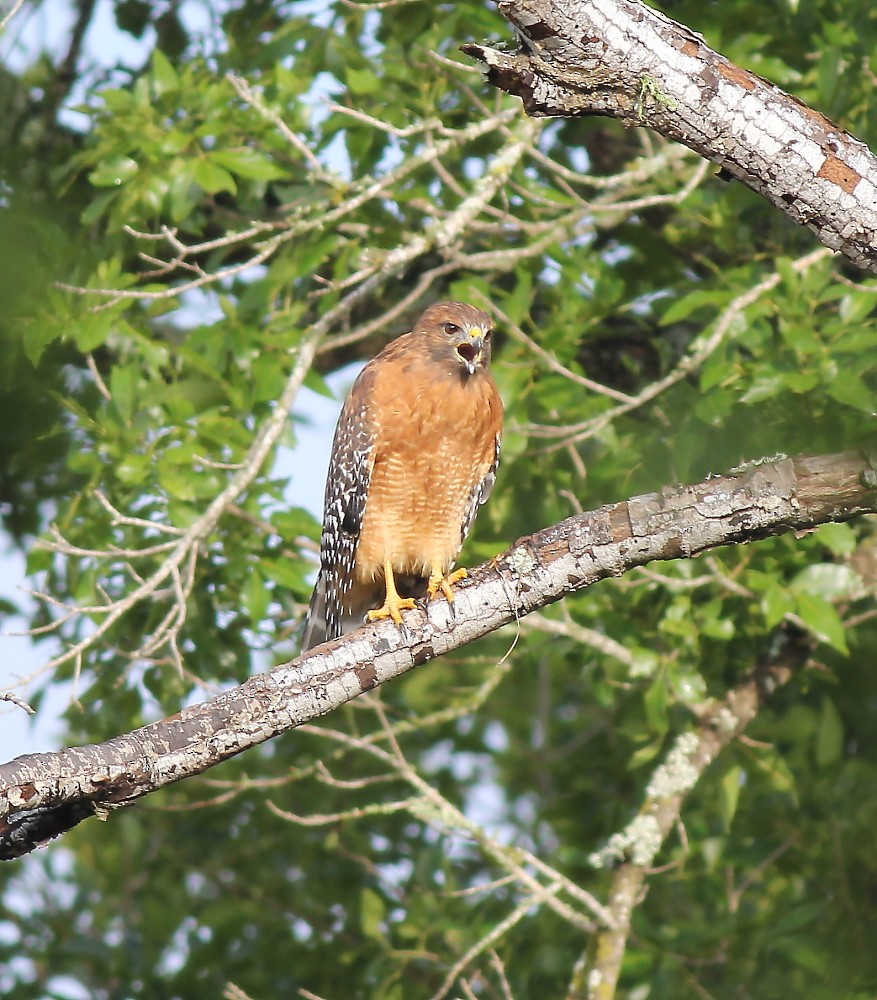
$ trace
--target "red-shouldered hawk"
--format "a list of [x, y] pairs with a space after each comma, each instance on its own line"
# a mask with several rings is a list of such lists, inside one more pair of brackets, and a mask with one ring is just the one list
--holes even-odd
[[503, 418], [503, 404], [489, 369], [493, 323], [487, 313], [461, 302], [442, 302], [427, 308], [410, 331], [393, 341], [363, 368], [344, 403], [334, 438], [325, 494], [320, 573], [312, 596], [303, 639], [303, 651], [355, 629], [366, 614], [370, 621], [388, 617], [402, 625], [401, 611], [415, 606], [414, 596], [443, 594], [452, 603], [452, 585], [467, 574], [465, 570], [450, 572], [480, 505], [489, 498], [498, 464]]

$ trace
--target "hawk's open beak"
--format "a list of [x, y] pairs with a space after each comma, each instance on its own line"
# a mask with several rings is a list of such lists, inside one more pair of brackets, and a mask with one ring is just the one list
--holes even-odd
[[478, 326], [474, 326], [467, 329], [467, 339], [457, 345], [456, 350], [463, 360], [470, 375], [474, 374], [477, 366], [481, 361], [484, 342], [484, 330]]

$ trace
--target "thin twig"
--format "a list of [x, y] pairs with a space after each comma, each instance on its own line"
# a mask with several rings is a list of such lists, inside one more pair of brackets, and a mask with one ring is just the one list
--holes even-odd
[[0, 692], [0, 701], [6, 701], [25, 711], [29, 715], [33, 716], [37, 713], [34, 708], [22, 698], [11, 691]]
[[315, 177], [321, 181], [335, 184], [336, 178], [325, 169], [316, 156], [302, 139], [285, 123], [278, 113], [269, 108], [256, 93], [246, 79], [231, 72], [226, 72], [226, 78], [244, 102], [250, 105], [263, 117], [270, 121], [277, 127], [281, 134], [302, 156], [309, 164]]
[[[630, 412], [646, 404], [689, 375], [703, 364], [725, 339], [735, 319], [750, 306], [778, 285], [782, 279], [781, 272], [774, 272], [730, 302], [716, 322], [710, 335], [695, 342], [694, 350], [682, 358], [670, 373], [650, 384], [628, 402], [619, 405], [580, 423], [561, 427], [530, 424], [526, 426], [527, 431], [535, 436], [550, 438], [562, 438], [562, 440], [546, 447], [545, 452], [551, 452], [594, 436], [619, 416]], [[790, 268], [799, 274], [836, 253], [828, 248], [822, 247], [794, 261]]]
[[449, 971], [438, 990], [433, 994], [430, 1000], [442, 1000], [449, 992], [460, 975], [471, 962], [482, 953], [490, 949], [532, 910], [560, 891], [560, 885], [555, 883], [547, 886], [528, 897], [478, 941], [468, 949]]
[[15, 0], [15, 1], [12, 7], [6, 14], [0, 22], [0, 33], [4, 30], [12, 19], [19, 11], [23, 5], [24, 0]]

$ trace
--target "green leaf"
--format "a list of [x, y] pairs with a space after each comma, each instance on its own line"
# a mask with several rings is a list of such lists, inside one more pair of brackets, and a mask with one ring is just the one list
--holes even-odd
[[89, 353], [105, 343], [112, 329], [114, 318], [113, 314], [107, 311], [85, 313], [79, 318], [71, 331], [76, 346], [82, 353]]
[[839, 316], [847, 324], [854, 325], [859, 323], [877, 309], [877, 297], [873, 290], [851, 291], [840, 300], [839, 309]]
[[274, 399], [279, 394], [285, 381], [285, 374], [278, 364], [276, 357], [272, 354], [264, 354], [254, 360], [251, 371], [252, 381], [252, 398], [256, 401], [260, 401]]
[[199, 451], [197, 444], [191, 440], [186, 441], [174, 444], [166, 448], [161, 455], [161, 463], [170, 465], [183, 466], [191, 469], [194, 466], [196, 457]]
[[131, 418], [135, 411], [135, 404], [139, 373], [133, 365], [115, 365], [111, 372], [109, 388], [113, 403], [125, 423], [130, 423]]
[[519, 267], [515, 273], [515, 280], [511, 292], [505, 299], [503, 303], [503, 310], [514, 323], [520, 324], [529, 317], [532, 300], [532, 279], [529, 271]]
[[797, 600], [799, 614], [807, 626], [817, 638], [827, 643], [845, 655], [849, 653], [846, 641], [844, 626], [835, 608], [825, 600], [805, 591], [800, 591]]
[[659, 674], [646, 691], [644, 699], [647, 720], [651, 731], [661, 734], [666, 733], [668, 726], [667, 712], [668, 708], [668, 693], [667, 682], [663, 674]]
[[807, 567], [794, 577], [791, 586], [795, 593], [807, 593], [831, 602], [844, 598], [850, 598], [853, 593], [861, 588], [861, 578], [850, 566], [840, 563], [816, 563]]
[[169, 189], [169, 205], [171, 216], [174, 221], [181, 221], [189, 216], [201, 195], [196, 179], [195, 163], [187, 162], [182, 164], [173, 177]]
[[822, 526], [818, 529], [815, 537], [833, 553], [838, 556], [844, 556], [852, 554], [859, 545], [856, 531], [847, 523], [830, 523]]
[[629, 769], [634, 770], [654, 760], [661, 752], [664, 748], [664, 742], [663, 735], [638, 748], [630, 757], [628, 765]]
[[274, 513], [270, 520], [280, 537], [290, 541], [300, 534], [312, 537], [319, 537], [320, 523], [314, 515], [302, 508], [294, 507], [280, 512]]
[[178, 90], [180, 85], [178, 74], [167, 58], [158, 48], [153, 51], [151, 70], [151, 80], [153, 92], [156, 97]]
[[818, 354], [822, 345], [818, 332], [814, 330], [809, 317], [802, 317], [798, 322], [788, 322], [784, 321], [780, 323], [780, 329], [784, 339], [800, 356]]
[[794, 596], [786, 586], [777, 583], [770, 586], [763, 594], [760, 605], [767, 626], [772, 629], [788, 615], [796, 611], [797, 603]]
[[832, 379], [826, 390], [830, 396], [843, 404], [864, 412], [872, 416], [877, 410], [877, 399], [873, 390], [866, 385], [859, 376], [847, 372], [838, 374], [837, 378]]
[[352, 93], [362, 95], [368, 95], [377, 94], [381, 88], [381, 81], [373, 71], [364, 69], [360, 70], [352, 68], [347, 68], [346, 73], [346, 79]]
[[285, 176], [286, 172], [270, 160], [267, 156], [247, 147], [236, 149], [219, 149], [211, 151], [207, 155], [212, 162], [239, 176], [257, 180], [271, 180]]
[[243, 602], [252, 624], [256, 625], [264, 619], [271, 598], [271, 594], [262, 575], [257, 567], [251, 567], [242, 591]]
[[741, 791], [744, 781], [744, 774], [742, 768], [738, 766], [732, 766], [726, 770], [721, 779], [721, 802], [722, 820], [725, 831], [729, 832], [736, 813]]
[[309, 590], [309, 586], [305, 581], [306, 573], [313, 570], [311, 566], [306, 567], [288, 559], [280, 559], [274, 560], [268, 559], [262, 561], [262, 566], [267, 578], [294, 593], [302, 593]]
[[795, 907], [779, 919], [771, 931], [776, 935], [780, 936], [799, 929], [810, 924], [821, 916], [824, 912], [825, 906], [824, 902], [813, 902], [815, 903]]
[[58, 327], [54, 322], [46, 320], [41, 316], [33, 320], [26, 320], [22, 322], [21, 346], [26, 356], [32, 365], [37, 366], [47, 346], [58, 338], [60, 332]]
[[680, 297], [670, 303], [663, 313], [660, 321], [662, 326], [668, 326], [686, 319], [696, 311], [707, 306], [715, 307], [726, 302], [728, 295], [723, 292], [696, 290]]
[[137, 162], [129, 156], [115, 156], [99, 164], [97, 168], [89, 174], [89, 180], [95, 187], [117, 187], [124, 184], [138, 173], [139, 167]]
[[736, 629], [734, 619], [725, 609], [722, 600], [713, 601], [703, 609], [703, 616], [700, 626], [702, 634], [722, 641], [728, 641], [734, 636]]
[[51, 568], [53, 560], [53, 553], [47, 549], [42, 548], [34, 545], [27, 554], [26, 563], [26, 572], [28, 576], [34, 576], [47, 571]]
[[88, 205], [81, 214], [80, 219], [84, 225], [90, 225], [108, 213], [109, 207], [118, 196], [118, 190], [110, 190], [102, 193], [90, 201]]
[[116, 475], [121, 482], [130, 485], [138, 485], [146, 481], [152, 465], [152, 459], [149, 455], [131, 453], [114, 467]]
[[816, 740], [816, 759], [819, 766], [824, 767], [834, 764], [841, 759], [844, 734], [842, 721], [832, 698], [825, 697], [822, 701]]
[[362, 890], [360, 897], [360, 924], [363, 934], [368, 938], [375, 940], [382, 940], [386, 937], [382, 926], [386, 913], [386, 908], [381, 897], [371, 889], [367, 887]]
[[808, 393], [820, 384], [820, 379], [817, 371], [795, 371], [791, 372], [785, 371], [781, 376], [783, 384], [794, 393], [799, 394]]
[[177, 500], [184, 501], [194, 500], [198, 494], [193, 479], [194, 473], [189, 470], [167, 465], [163, 463], [159, 466], [158, 480], [161, 486], [167, 494]]
[[751, 386], [740, 398], [740, 403], [756, 403], [773, 397], [780, 393], [784, 384], [783, 376], [772, 374], [755, 379]]
[[193, 174], [195, 182], [208, 194], [214, 194], [221, 191], [225, 191], [234, 194], [237, 190], [237, 186], [231, 174], [208, 156], [206, 158], [197, 160], [195, 164]]
[[786, 760], [775, 751], [770, 751], [765, 754], [761, 764], [760, 773], [766, 778], [769, 785], [774, 791], [790, 796], [794, 805], [798, 806], [799, 798], [794, 775]]

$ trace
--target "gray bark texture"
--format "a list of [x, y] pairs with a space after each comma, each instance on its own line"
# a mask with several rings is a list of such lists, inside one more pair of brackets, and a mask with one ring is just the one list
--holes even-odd
[[20, 857], [92, 816], [106, 818], [110, 812], [160, 788], [199, 773], [251, 747], [327, 713], [369, 689], [578, 590], [651, 561], [690, 557], [717, 546], [748, 541], [877, 511], [877, 455], [849, 452], [830, 456], [773, 459], [748, 465], [726, 476], [714, 476], [696, 485], [668, 488], [573, 517], [520, 540], [499, 557], [473, 571], [470, 578], [458, 586], [454, 615], [443, 599], [406, 614], [406, 634], [387, 621], [366, 626], [203, 703], [102, 744], [22, 756], [0, 767], [0, 860]]
[[499, 12], [513, 25], [517, 38], [517, 49], [507, 50], [476, 44], [463, 45], [463, 51], [482, 63], [489, 83], [522, 99], [526, 112], [533, 116], [603, 115], [616, 118], [628, 127], [645, 126], [696, 151], [763, 196], [797, 222], [810, 228], [826, 246], [841, 252], [860, 267], [877, 272], [877, 159], [870, 149], [838, 125], [754, 73], [737, 66], [710, 48], [700, 35], [635, 0], [498, 0]]

